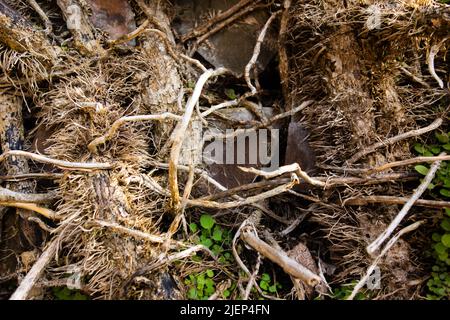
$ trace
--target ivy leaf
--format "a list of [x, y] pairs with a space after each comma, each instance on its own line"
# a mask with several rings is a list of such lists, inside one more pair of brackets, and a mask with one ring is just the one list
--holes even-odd
[[450, 248], [450, 233], [446, 233], [448, 234], [443, 235], [441, 239], [442, 244], [448, 248]]
[[222, 241], [222, 230], [221, 230], [217, 228], [215, 228], [212, 236], [212, 239], [216, 241]]
[[432, 240], [436, 242], [440, 242], [442, 237], [441, 235], [437, 233], [433, 233], [432, 236]]
[[210, 269], [209, 268], [206, 272], [207, 276], [210, 278], [214, 277], [214, 271]]
[[263, 281], [260, 281], [260, 285], [261, 289], [267, 291], [269, 286], [269, 284], [265, 281], [261, 280]]
[[441, 227], [446, 231], [450, 231], [450, 219], [448, 218], [447, 218], [441, 223]]
[[450, 217], [450, 208], [445, 208], [445, 214]]
[[197, 232], [198, 228], [198, 227], [196, 223], [193, 223], [189, 224], [190, 231], [193, 233]]
[[437, 255], [441, 255], [445, 254], [446, 250], [447, 250], [446, 246], [443, 246], [445, 245], [441, 243], [437, 243], [434, 247], [435, 251], [439, 254]]
[[442, 144], [447, 144], [449, 142], [449, 138], [448, 134], [444, 134], [436, 133], [435, 135], [438, 141]]
[[196, 297], [198, 297], [196, 288], [191, 288], [188, 292], [188, 298], [194, 300], [198, 298]]
[[433, 147], [431, 148], [431, 152], [435, 155], [437, 155], [441, 152], [441, 148], [438, 146]]
[[263, 273], [261, 277], [261, 280], [268, 282], [270, 282], [271, 278], [269, 274], [265, 273]]
[[423, 175], [426, 175], [428, 172], [429, 170], [430, 169], [422, 165], [416, 165], [415, 168], [415, 170], [419, 173]]
[[269, 287], [269, 292], [271, 293], [275, 293], [277, 290], [276, 286], [274, 285], [273, 285]]
[[212, 246], [213, 243], [211, 239], [203, 239], [205, 240], [201, 241], [201, 244], [208, 248]]
[[441, 189], [440, 192], [440, 194], [446, 197], [450, 197], [450, 190], [445, 189]]
[[426, 148], [423, 145], [419, 144], [415, 144], [414, 147], [415, 151], [419, 153], [420, 154], [422, 154], [426, 152]]
[[229, 99], [234, 100], [238, 97], [237, 96], [234, 90], [235, 89], [225, 89], [225, 93]]
[[214, 226], [215, 222], [213, 217], [209, 215], [202, 215], [200, 219], [200, 223], [203, 228], [209, 230]]

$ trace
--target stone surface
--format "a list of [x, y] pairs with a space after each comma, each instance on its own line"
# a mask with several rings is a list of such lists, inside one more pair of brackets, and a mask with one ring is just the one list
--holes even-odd
[[[97, 28], [108, 33], [111, 40], [115, 40], [131, 32], [136, 29], [135, 16], [129, 3], [127, 0], [91, 0], [89, 3], [92, 10], [92, 14], [90, 17], [91, 23]], [[135, 42], [131, 40], [130, 44], [134, 44]]]
[[[225, 67], [231, 71], [237, 76], [241, 76], [244, 72], [245, 67], [252, 55], [259, 34], [269, 16], [268, 12], [261, 10], [256, 10], [248, 15], [220, 31], [212, 36], [199, 47], [198, 53], [209, 62], [216, 67]], [[203, 0], [175, 0], [174, 2], [177, 18], [173, 24], [175, 31], [181, 35], [185, 35], [196, 26], [207, 20], [219, 12], [223, 12], [239, 2], [239, 0], [211, 0], [207, 1]], [[277, 52], [277, 34], [272, 27], [267, 34], [263, 44], [257, 65], [260, 71], [264, 69]]]

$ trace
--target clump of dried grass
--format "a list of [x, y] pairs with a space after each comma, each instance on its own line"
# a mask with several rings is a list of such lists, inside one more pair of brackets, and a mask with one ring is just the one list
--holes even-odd
[[[330, 165], [341, 167], [359, 149], [392, 136], [423, 126], [437, 118], [449, 101], [447, 92], [438, 88], [436, 81], [427, 71], [427, 53], [433, 43], [437, 43], [447, 36], [445, 30], [449, 23], [445, 5], [430, 1], [425, 3], [412, 1], [407, 2], [347, 1], [347, 7], [333, 6], [333, 1], [303, 0], [293, 1], [289, 11], [290, 21], [285, 43], [288, 55], [290, 101], [295, 102], [312, 99], [316, 101], [314, 107], [303, 110], [303, 123], [311, 130], [310, 143], [318, 154], [319, 167]], [[339, 268], [333, 279], [334, 283], [348, 283], [353, 279], [358, 278], [372, 261], [364, 249], [384, 229], [393, 213], [392, 208], [380, 206], [375, 208], [341, 209], [323, 207], [314, 211], [312, 220], [322, 226], [328, 240], [331, 244], [329, 249]], [[417, 258], [407, 242], [401, 240], [382, 261], [383, 289], [375, 294], [375, 298], [407, 297], [411, 295], [411, 288], [407, 285], [418, 271], [413, 262]], [[392, 183], [384, 187], [349, 188], [326, 194], [327, 200], [333, 202], [359, 194], [388, 194], [397, 196], [406, 194], [401, 185]], [[409, 141], [401, 141], [365, 158], [361, 163], [371, 165], [412, 157]], [[349, 74], [362, 84], [361, 91], [335, 90], [332, 81], [333, 76], [345, 77], [346, 70], [340, 69], [347, 59], [356, 57], [362, 63], [357, 75]], [[355, 112], [363, 112], [368, 120], [372, 116], [374, 120], [364, 125], [369, 129], [363, 138], [359, 135]], [[345, 43], [336, 43], [336, 39], [347, 41], [346, 35], [353, 39], [356, 49], [354, 55], [338, 51], [340, 44], [345, 47]], [[380, 14], [380, 25], [374, 29], [368, 28], [367, 22], [372, 16], [375, 8]], [[444, 69], [448, 51], [441, 49], [434, 63]], [[350, 105], [360, 103], [359, 109]]]

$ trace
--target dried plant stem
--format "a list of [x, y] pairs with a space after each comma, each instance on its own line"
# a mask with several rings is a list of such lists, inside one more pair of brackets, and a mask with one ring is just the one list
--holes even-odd
[[226, 73], [227, 69], [223, 68], [219, 68], [215, 70], [209, 70], [203, 73], [198, 80], [194, 90], [185, 107], [185, 113], [180, 121], [175, 128], [171, 136], [172, 147], [170, 155], [169, 168], [169, 189], [171, 193], [172, 205], [175, 208], [179, 206], [180, 202], [177, 171], [177, 167], [182, 146], [185, 137], [186, 131], [188, 127], [195, 107], [201, 95], [204, 86], [209, 79]]
[[[436, 173], [440, 166], [441, 161], [436, 161], [431, 167], [429, 171], [423, 180], [423, 181], [415, 191], [413, 195], [403, 207], [401, 210], [384, 232], [381, 233], [377, 239], [370, 244], [367, 248], [367, 252], [371, 255], [373, 255], [387, 238], [391, 237], [390, 236], [401, 222], [414, 204], [421, 196], [425, 191], [433, 179]], [[446, 155], [444, 153], [440, 155]]]
[[254, 249], [273, 262], [277, 264], [282, 267], [284, 271], [295, 278], [299, 279], [303, 281], [307, 284], [313, 287], [321, 282], [321, 278], [299, 263], [288, 256], [284, 251], [276, 250], [253, 234], [253, 233], [246, 230], [241, 233], [241, 239], [251, 246]]
[[403, 166], [420, 163], [429, 163], [439, 161], [449, 161], [450, 159], [450, 155], [443, 155], [445, 156], [438, 155], [440, 156], [428, 157], [423, 156], [405, 160], [388, 163], [371, 169], [363, 169], [361, 172], [368, 175], [387, 170], [396, 167]]
[[110, 46], [114, 46], [129, 42], [130, 41], [134, 39], [144, 32], [146, 28], [150, 25], [150, 20], [146, 19], [138, 28], [127, 34], [122, 36], [117, 39], [113, 40], [109, 40], [108, 43]]
[[443, 82], [437, 74], [435, 70], [434, 64], [434, 60], [437, 53], [439, 52], [440, 48], [443, 44], [445, 42], [450, 38], [448, 37], [446, 38], [445, 38], [439, 43], [431, 46], [428, 56], [427, 63], [428, 61], [428, 68], [430, 73], [433, 77], [438, 83], [439, 86], [442, 90], [444, 88], [444, 84]]
[[[277, 221], [286, 225], [290, 225], [290, 222], [278, 216], [269, 209], [264, 206], [263, 204], [259, 203], [252, 203], [250, 205], [260, 210], [270, 217]], [[209, 175], [206, 171], [196, 168], [195, 173], [199, 174], [204, 180], [213, 185], [219, 190], [225, 192], [229, 190], [211, 177]], [[151, 189], [156, 191], [162, 195], [166, 196], [170, 196], [169, 192], [168, 192], [160, 186], [156, 184], [154, 180], [148, 182]], [[157, 167], [166, 169], [170, 166], [168, 164], [160, 163], [152, 163]], [[188, 166], [178, 165], [178, 170], [188, 171], [189, 167]], [[235, 194], [236, 195], [232, 195], [233, 198], [241, 201], [245, 200], [243, 198]], [[206, 200], [202, 198], [198, 200]]]
[[104, 144], [114, 136], [121, 126], [127, 123], [131, 122], [154, 121], [163, 121], [169, 119], [178, 120], [182, 117], [168, 112], [160, 114], [154, 115], [148, 115], [126, 116], [121, 118], [117, 120], [113, 123], [111, 127], [106, 134], [102, 136], [97, 138], [88, 144], [88, 148], [93, 154], [97, 154], [98, 152], [97, 148], [100, 144]]
[[32, 203], [10, 202], [0, 202], [0, 206], [13, 207], [26, 210], [32, 211], [38, 213], [43, 216], [47, 218], [52, 220], [56, 220], [61, 219], [61, 217], [57, 215], [54, 211], [46, 208], [37, 206], [37, 205]]
[[108, 163], [94, 163], [96, 162], [86, 163], [70, 162], [61, 160], [53, 159], [45, 156], [24, 151], [16, 150], [12, 150], [4, 153], [0, 155], [0, 162], [3, 162], [7, 157], [18, 156], [26, 157], [39, 162], [44, 163], [51, 164], [63, 169], [70, 170], [90, 171], [97, 170], [107, 170], [112, 168], [112, 165]]
[[299, 183], [295, 180], [287, 184], [282, 185], [271, 190], [240, 200], [222, 203], [211, 201], [207, 201], [199, 199], [200, 200], [187, 200], [187, 205], [191, 207], [201, 207], [213, 209], [229, 209], [243, 206], [253, 204], [258, 202], [275, 196], [288, 191], [295, 185]]
[[307, 173], [303, 171], [298, 163], [293, 163], [295, 164], [288, 165], [281, 167], [277, 170], [269, 172], [252, 168], [243, 167], [239, 167], [242, 171], [253, 174], [261, 176], [265, 178], [269, 179], [288, 173], [296, 173], [300, 177], [310, 184], [315, 186], [324, 187], [326, 186], [326, 183], [310, 177]]
[[352, 292], [346, 300], [353, 300], [353, 299], [359, 291], [366, 283], [370, 276], [374, 271], [376, 267], [379, 263], [381, 259], [386, 253], [397, 241], [401, 236], [405, 234], [413, 231], [417, 229], [424, 221], [419, 221], [409, 226], [404, 228], [397, 233], [387, 244], [382, 251], [376, 258], [370, 267], [368, 268], [366, 273], [355, 286]]
[[50, 203], [56, 200], [56, 194], [51, 192], [44, 194], [29, 194], [12, 191], [6, 188], [0, 187], [0, 202], [5, 203], [11, 202], [30, 203]]
[[10, 300], [26, 300], [34, 286], [37, 282], [44, 271], [44, 270], [50, 261], [55, 255], [57, 249], [58, 243], [58, 238], [55, 238], [47, 247], [28, 273], [10, 298]]
[[25, 174], [19, 174], [3, 176], [0, 176], [0, 181], [18, 181], [32, 179], [42, 179], [55, 180], [59, 179], [63, 177], [63, 174], [55, 173], [27, 173]]
[[216, 23], [226, 19], [238, 12], [243, 8], [249, 4], [255, 1], [253, 0], [241, 0], [240, 2], [233, 6], [229, 9], [219, 14], [198, 27], [182, 37], [181, 42], [185, 42], [200, 35], [204, 34]]
[[52, 33], [53, 29], [52, 24], [50, 20], [46, 14], [42, 9], [38, 3], [34, 0], [27, 0], [27, 1], [30, 5], [38, 14], [43, 21], [45, 25], [46, 29], [45, 32], [48, 34]]
[[245, 16], [253, 11], [258, 8], [266, 6], [264, 4], [262, 5], [256, 5], [261, 1], [257, 0], [256, 0], [252, 6], [245, 7], [229, 17], [229, 18], [219, 22], [207, 32], [199, 37], [196, 42], [196, 46], [190, 52], [194, 52], [197, 46], [204, 42], [207, 39], [213, 35], [217, 33], [234, 22]]
[[375, 152], [379, 148], [394, 144], [395, 143], [412, 137], [416, 137], [422, 135], [426, 133], [434, 130], [441, 126], [443, 122], [443, 118], [437, 118], [433, 123], [426, 127], [410, 131], [390, 138], [384, 141], [379, 142], [362, 150], [358, 152], [350, 158], [347, 162], [349, 165], [354, 163], [363, 157], [369, 154]]
[[277, 115], [269, 119], [267, 123], [264, 123], [252, 128], [235, 130], [234, 132], [227, 134], [205, 135], [203, 139], [203, 144], [214, 139], [228, 139], [236, 137], [243, 134], [248, 134], [257, 130], [261, 128], [267, 127], [276, 122], [285, 118], [292, 116], [297, 113], [303, 110], [307, 107], [312, 104], [313, 100], [309, 100], [304, 102], [299, 106], [286, 112]]
[[[404, 197], [384, 196], [367, 196], [363, 197], [355, 197], [347, 199], [343, 201], [343, 205], [349, 205], [362, 206], [375, 203], [394, 204], [404, 204], [408, 202], [409, 198]], [[415, 206], [419, 206], [439, 209], [444, 208], [450, 208], [450, 202], [446, 201], [425, 200], [419, 199], [414, 203]]]
[[[102, 227], [108, 228], [133, 237], [139, 240], [145, 240], [153, 243], [162, 244], [166, 241], [165, 237], [154, 235], [137, 230], [132, 229], [115, 223], [102, 220], [95, 220], [88, 222]], [[178, 248], [184, 244], [176, 241], [170, 240], [170, 244], [172, 248]]]
[[250, 60], [246, 66], [245, 68], [244, 75], [246, 81], [248, 86], [250, 89], [252, 94], [254, 95], [258, 92], [257, 91], [256, 87], [252, 84], [250, 77], [250, 72], [256, 63], [259, 56], [262, 44], [266, 35], [268, 29], [273, 21], [281, 11], [276, 11], [278, 12], [273, 13], [270, 17], [265, 24], [258, 37], [257, 40], [256, 44], [254, 48], [253, 54]]

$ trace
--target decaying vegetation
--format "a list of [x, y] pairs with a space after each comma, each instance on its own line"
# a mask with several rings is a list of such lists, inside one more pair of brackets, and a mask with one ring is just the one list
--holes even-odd
[[[15, 299], [56, 298], [52, 288], [67, 287], [93, 299], [267, 298], [306, 299], [336, 297], [335, 288], [354, 283], [345, 297], [352, 299], [363, 292], [367, 299], [424, 298], [431, 265], [423, 253], [431, 246], [431, 235], [449, 202], [432, 198], [426, 193], [439, 169], [450, 157], [442, 150], [430, 157], [414, 155], [414, 143], [431, 141], [436, 132], [448, 132], [449, 96], [448, 44], [450, 25], [450, 5], [435, 1], [310, 0], [256, 1], [240, 0], [226, 10], [212, 12], [185, 34], [174, 32], [172, 27], [177, 18], [177, 5], [184, 1], [154, 1], [0, 0], [0, 137], [1, 141], [0, 234], [0, 297]], [[235, 135], [263, 128], [282, 128], [281, 167], [270, 173], [252, 165], [217, 167], [185, 161], [190, 139], [199, 134], [197, 124], [219, 130], [226, 137], [225, 128], [236, 128]], [[218, 41], [205, 45], [209, 39], [230, 28], [258, 24], [262, 16], [264, 20], [240, 75], [223, 67], [214, 67], [197, 49], [215, 52]], [[363, 286], [377, 266], [381, 273], [381, 288], [369, 291]], [[423, 181], [412, 165], [430, 164]], [[203, 137], [205, 146], [214, 137]], [[98, 12], [109, 12], [106, 19]], [[264, 54], [265, 64], [257, 60]]]

